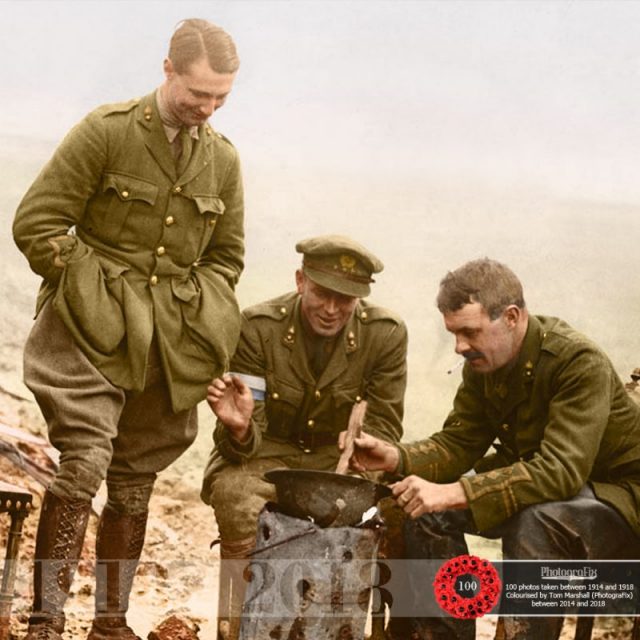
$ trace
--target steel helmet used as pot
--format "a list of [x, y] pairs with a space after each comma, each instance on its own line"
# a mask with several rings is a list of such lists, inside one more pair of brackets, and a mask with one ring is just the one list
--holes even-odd
[[304, 519], [311, 519], [321, 527], [355, 526], [361, 522], [364, 514], [381, 499], [391, 495], [391, 491], [388, 487], [357, 476], [339, 474], [334, 472], [299, 469], [275, 469], [265, 473], [265, 479], [275, 484], [278, 507], [287, 515]]

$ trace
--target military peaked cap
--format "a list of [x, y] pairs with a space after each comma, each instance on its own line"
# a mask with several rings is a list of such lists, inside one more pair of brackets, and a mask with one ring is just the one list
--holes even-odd
[[337, 235], [324, 235], [303, 240], [297, 243], [296, 251], [303, 254], [303, 272], [313, 281], [319, 285], [345, 295], [361, 298], [370, 294], [370, 283], [374, 281], [371, 276], [382, 271], [384, 266], [380, 260], [363, 246], [348, 237]]

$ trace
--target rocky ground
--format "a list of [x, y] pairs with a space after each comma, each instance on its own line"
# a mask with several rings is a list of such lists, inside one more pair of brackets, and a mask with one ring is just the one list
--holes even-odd
[[[190, 636], [208, 640], [215, 640], [216, 584], [219, 565], [219, 554], [216, 547], [210, 550], [210, 543], [217, 537], [215, 523], [210, 509], [200, 502], [198, 494], [199, 477], [208, 434], [202, 442], [160, 477], [152, 500], [146, 545], [134, 585], [129, 619], [136, 632], [144, 638], [163, 621], [175, 614], [192, 623], [197, 633]], [[43, 486], [5, 457], [0, 456], [0, 479], [28, 489], [34, 496], [34, 510], [25, 522], [13, 609], [10, 640], [22, 638], [26, 625], [31, 597], [30, 565], [34, 549], [35, 532]], [[68, 606], [68, 625], [65, 640], [84, 639], [92, 617], [94, 548], [97, 517], [91, 519], [83, 553], [83, 557]], [[28, 399], [22, 400], [0, 390], [0, 423], [35, 434], [42, 433], [42, 422], [36, 407]], [[593, 638], [619, 640], [630, 637], [630, 620], [622, 618], [597, 619]], [[4, 441], [15, 445], [27, 456], [46, 467], [49, 461], [40, 448], [3, 435]], [[479, 619], [477, 640], [489, 640], [494, 634], [496, 618]], [[496, 549], [485, 549], [478, 539], [472, 539], [472, 551], [496, 558]], [[573, 638], [576, 620], [568, 620], [561, 638]], [[0, 537], [3, 551], [9, 517], [0, 518]], [[183, 636], [169, 633], [161, 636], [151, 636], [151, 640], [182, 640]]]
[[[131, 601], [131, 624], [142, 637], [173, 613], [180, 614], [200, 626], [199, 638], [215, 638], [212, 622], [215, 618], [217, 573], [219, 566], [219, 555], [215, 547], [212, 551], [209, 544], [218, 536], [211, 509], [201, 502], [198, 495], [198, 478], [200, 467], [192, 472], [187, 459], [180, 466], [167, 471], [159, 479], [150, 507], [150, 516], [145, 547], [134, 585]], [[12, 616], [12, 637], [21, 638], [25, 628], [31, 599], [30, 563], [33, 556], [38, 512], [44, 487], [7, 458], [0, 456], [0, 479], [28, 489], [33, 494], [33, 513], [25, 520]], [[95, 557], [94, 548], [97, 518], [94, 513], [91, 519], [83, 551], [83, 557], [68, 606], [68, 629], [64, 640], [83, 639], [91, 622], [93, 605], [93, 568]], [[41, 420], [33, 404], [0, 393], [0, 423], [35, 433], [41, 432]], [[47, 466], [47, 459], [40, 448], [4, 436], [5, 440], [19, 447], [24, 455]], [[0, 522], [0, 538], [3, 552], [10, 518], [4, 515]]]

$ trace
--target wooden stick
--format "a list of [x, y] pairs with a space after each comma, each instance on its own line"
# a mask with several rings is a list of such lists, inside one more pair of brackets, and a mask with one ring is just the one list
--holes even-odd
[[336, 473], [341, 474], [348, 474], [349, 462], [354, 450], [354, 439], [360, 435], [362, 428], [367, 407], [367, 402], [363, 400], [355, 403], [351, 412], [347, 428], [345, 440], [345, 446], [337, 465], [336, 469]]

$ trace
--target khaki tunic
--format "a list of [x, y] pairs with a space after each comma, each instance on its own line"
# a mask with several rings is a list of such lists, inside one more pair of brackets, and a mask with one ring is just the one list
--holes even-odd
[[[227, 368], [239, 336], [240, 317], [233, 289], [243, 268], [243, 192], [237, 152], [230, 143], [207, 125], [200, 126], [190, 162], [182, 174], [177, 176], [174, 158], [158, 113], [154, 93], [140, 100], [101, 107], [91, 113], [69, 133], [26, 194], [17, 211], [13, 227], [15, 240], [35, 272], [43, 277], [37, 310], [52, 296], [56, 310], [86, 356], [113, 385], [139, 392], [145, 387], [146, 365], [152, 338], [155, 332], [174, 412], [189, 408], [205, 397], [208, 382]], [[72, 227], [76, 232], [59, 242], [64, 268], [55, 267], [49, 238], [68, 234]]]
[[[211, 486], [218, 473], [230, 465], [246, 466], [249, 461], [267, 456], [271, 458], [288, 458], [306, 451], [307, 465], [302, 458], [295, 466], [317, 468], [334, 465], [338, 455], [337, 444], [338, 434], [346, 428], [353, 404], [360, 398], [369, 401], [363, 430], [388, 441], [397, 441], [401, 438], [406, 376], [407, 331], [404, 323], [393, 313], [364, 301], [359, 301], [352, 317], [346, 326], [325, 369], [317, 380], [310, 371], [302, 331], [299, 294], [291, 293], [244, 310], [241, 336], [231, 370], [267, 379], [265, 401], [257, 401], [251, 421], [251, 438], [247, 444], [239, 445], [231, 438], [223, 425], [219, 424], [214, 433], [215, 444], [205, 474], [202, 495], [203, 501], [212, 504]], [[231, 509], [235, 505], [213, 504], [219, 510]], [[320, 455], [323, 461], [319, 467], [314, 459]], [[334, 453], [327, 458], [329, 448]]]
[[[475, 465], [478, 474], [461, 479], [477, 528], [482, 531], [497, 525], [529, 505], [572, 498], [589, 481], [598, 498], [616, 508], [636, 533], [640, 534], [640, 409], [628, 396], [610, 361], [598, 347], [559, 319], [532, 315], [519, 358], [512, 369], [487, 375], [476, 373], [467, 365], [450, 414], [441, 431], [425, 441], [401, 447], [405, 474], [416, 474], [436, 482], [453, 482]], [[495, 439], [497, 453], [482, 458]]]

